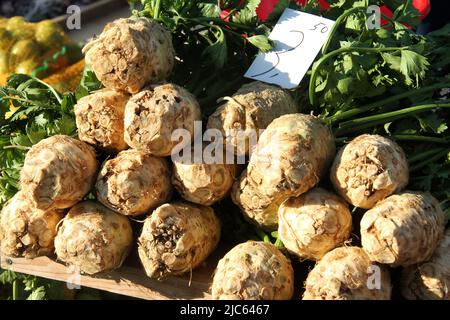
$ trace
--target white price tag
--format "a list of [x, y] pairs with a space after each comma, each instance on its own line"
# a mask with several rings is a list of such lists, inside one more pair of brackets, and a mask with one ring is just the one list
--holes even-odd
[[314, 15], [290, 9], [286, 9], [275, 26], [269, 37], [274, 43], [274, 49], [269, 52], [259, 54], [246, 73], [245, 77], [269, 83], [276, 84], [284, 88], [289, 89], [297, 87], [305, 75], [321, 49], [335, 21], [324, 18]]

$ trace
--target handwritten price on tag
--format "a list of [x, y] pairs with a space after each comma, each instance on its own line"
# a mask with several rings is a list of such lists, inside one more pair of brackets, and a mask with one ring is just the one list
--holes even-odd
[[314, 60], [326, 39], [329, 32], [334, 22], [324, 18], [290, 9], [286, 9], [277, 24], [274, 28], [270, 36], [275, 44], [274, 49], [270, 52], [258, 55], [254, 62], [245, 75], [249, 78], [279, 85], [284, 88], [292, 88], [298, 85]]

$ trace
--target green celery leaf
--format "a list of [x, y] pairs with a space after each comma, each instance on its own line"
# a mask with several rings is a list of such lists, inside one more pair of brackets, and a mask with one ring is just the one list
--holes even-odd
[[53, 134], [57, 134], [68, 135], [70, 136], [75, 134], [77, 129], [75, 119], [71, 117], [64, 115], [59, 119], [55, 121], [55, 126], [56, 132]]
[[263, 52], [267, 52], [271, 50], [273, 47], [268, 37], [264, 35], [254, 35], [256, 36], [248, 37], [247, 39], [250, 43], [256, 47], [261, 51]]
[[245, 9], [240, 10], [237, 14], [233, 16], [233, 22], [244, 25], [254, 25], [257, 21], [257, 14], [251, 10], [247, 8], [243, 8]]
[[[47, 132], [45, 128], [45, 127], [39, 125], [35, 122], [30, 124], [32, 125], [27, 125], [26, 130], [27, 135], [32, 144], [35, 144], [47, 137]], [[43, 116], [43, 114], [42, 114], [38, 116]]]
[[441, 134], [445, 132], [448, 128], [448, 125], [445, 120], [441, 118], [435, 113], [431, 113], [424, 117], [420, 117], [418, 116], [416, 117], [419, 121], [421, 127], [423, 131], [428, 132], [436, 133], [437, 134]]
[[[429, 63], [427, 60], [427, 58], [415, 52], [408, 50], [402, 50], [401, 53], [400, 72], [404, 75], [406, 80], [406, 84], [409, 85], [413, 84], [413, 79], [411, 78], [417, 76], [421, 79], [425, 78], [425, 74], [428, 69]], [[416, 81], [416, 86], [420, 85]]]
[[29, 147], [33, 146], [32, 145], [32, 143], [29, 138], [26, 134], [22, 134], [11, 138], [11, 144], [14, 145]]
[[256, 10], [259, 5], [261, 1], [262, 0], [249, 0], [244, 8], [238, 11], [237, 14], [233, 16], [233, 22], [245, 25], [255, 25], [258, 19], [257, 15]]
[[218, 18], [220, 17], [220, 13], [221, 11], [220, 6], [219, 6], [217, 1], [216, 1], [213, 0], [208, 3], [199, 3], [199, 7], [203, 16], [209, 17]]
[[46, 296], [45, 288], [46, 287], [42, 286], [32, 291], [32, 293], [28, 296], [27, 300], [45, 300]]
[[217, 27], [218, 34], [216, 42], [206, 48], [205, 49], [202, 54], [202, 57], [205, 58], [208, 63], [218, 69], [221, 69], [225, 64], [227, 60], [227, 44], [225, 36], [223, 30]]

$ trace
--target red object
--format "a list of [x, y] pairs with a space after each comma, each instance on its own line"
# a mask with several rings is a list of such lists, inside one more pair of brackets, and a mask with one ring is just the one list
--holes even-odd
[[229, 22], [231, 9], [225, 9], [220, 12], [220, 18], [225, 21]]
[[[262, 0], [259, 6], [256, 11], [260, 20], [261, 21], [265, 21], [273, 10], [278, 1], [279, 0]], [[420, 19], [422, 20], [428, 15], [431, 10], [430, 0], [413, 0], [413, 6], [421, 13]], [[393, 13], [387, 6], [383, 6], [379, 9], [381, 9], [381, 13], [389, 17], [393, 17]], [[322, 9], [325, 10], [329, 9], [330, 6], [328, 2], [324, 0], [317, 0]], [[305, 6], [308, 0], [296, 0], [297, 3], [302, 6]], [[382, 25], [388, 24], [386, 20], [382, 19]]]
[[268, 17], [275, 7], [275, 6], [278, 1], [279, 0], [262, 0], [256, 10], [256, 12], [260, 21], [264, 21], [267, 20]]
[[380, 9], [382, 15], [381, 18], [381, 24], [382, 26], [387, 24], [389, 22], [383, 18], [383, 15], [388, 16], [386, 17], [392, 18], [393, 14], [393, 13], [388, 7], [384, 6], [383, 5]]
[[430, 0], [413, 0], [413, 5], [420, 13], [421, 14], [420, 19], [422, 20], [430, 13], [431, 9], [431, 5]]

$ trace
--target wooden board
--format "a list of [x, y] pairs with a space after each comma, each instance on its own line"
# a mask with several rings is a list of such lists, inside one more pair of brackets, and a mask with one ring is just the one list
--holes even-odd
[[195, 300], [202, 299], [210, 299], [209, 289], [213, 271], [216, 265], [218, 256], [213, 256], [202, 266], [193, 271], [192, 275], [180, 277], [170, 277], [162, 281], [155, 280], [148, 278], [142, 268], [129, 263], [117, 270], [103, 273], [94, 276], [80, 275], [79, 277], [75, 276], [68, 267], [47, 257], [42, 257], [34, 259], [17, 258], [13, 258], [0, 255], [0, 268], [17, 272], [70, 283], [70, 279], [77, 278], [76, 282], [82, 286], [94, 288], [128, 296], [150, 300], [161, 299], [191, 299]]

